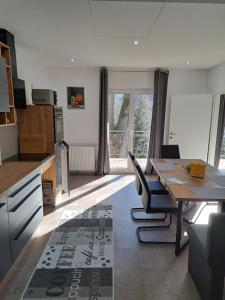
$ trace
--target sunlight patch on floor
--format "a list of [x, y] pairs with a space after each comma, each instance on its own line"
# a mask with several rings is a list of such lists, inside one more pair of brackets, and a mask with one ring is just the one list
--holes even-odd
[[74, 198], [75, 197], [81, 196], [81, 195], [86, 193], [94, 189], [98, 188], [98, 186], [103, 185], [112, 180], [114, 180], [120, 176], [121, 175], [106, 175], [106, 176], [99, 178], [96, 180], [92, 181], [89, 183], [76, 188], [71, 190], [70, 192], [70, 196], [69, 198], [67, 194], [62, 195], [62, 200], [63, 202]]
[[[98, 204], [103, 201], [110, 197], [117, 192], [121, 190], [134, 181], [134, 176], [130, 175], [126, 175], [128, 176], [123, 176], [119, 179], [114, 181], [103, 187], [95, 191], [88, 195], [83, 197], [78, 200], [76, 200], [76, 204], [79, 206], [80, 205], [82, 206], [90, 203], [90, 207], [94, 205]], [[93, 204], [93, 198], [95, 199]]]
[[[95, 205], [101, 204], [101, 202], [112, 196], [116, 193], [121, 190], [135, 180], [133, 175], [120, 176], [122, 175], [107, 175], [105, 176], [75, 189], [71, 193], [69, 198], [67, 194], [63, 195], [64, 197], [59, 204], [61, 205], [64, 204], [64, 206], [60, 207], [54, 211], [45, 216], [35, 234], [35, 237], [40, 237], [45, 235], [52, 231], [59, 225], [58, 221], [64, 210], [68, 206], [74, 206], [75, 210], [77, 208], [75, 215], [76, 216]], [[73, 198], [81, 196], [80, 198], [72, 202]], [[52, 218], [53, 214], [55, 222], [52, 222]], [[67, 205], [67, 203], [70, 199], [70, 201]]]
[[[196, 221], [196, 224], [208, 224], [209, 216], [212, 213], [216, 213], [218, 209], [218, 206], [215, 204], [210, 204], [206, 205], [203, 209], [201, 207], [202, 211]], [[204, 206], [204, 203], [203, 204]]]

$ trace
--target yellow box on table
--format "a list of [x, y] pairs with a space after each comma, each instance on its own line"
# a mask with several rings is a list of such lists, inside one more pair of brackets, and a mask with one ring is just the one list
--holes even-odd
[[191, 177], [204, 178], [205, 176], [205, 174], [206, 164], [202, 162], [194, 161], [192, 162], [186, 166], [187, 171], [188, 170]]

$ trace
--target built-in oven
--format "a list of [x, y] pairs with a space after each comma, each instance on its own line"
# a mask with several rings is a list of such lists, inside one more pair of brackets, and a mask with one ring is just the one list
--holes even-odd
[[54, 135], [55, 143], [57, 143], [62, 142], [64, 138], [64, 134], [63, 117], [63, 108], [58, 106], [54, 106], [54, 131], [55, 137]]

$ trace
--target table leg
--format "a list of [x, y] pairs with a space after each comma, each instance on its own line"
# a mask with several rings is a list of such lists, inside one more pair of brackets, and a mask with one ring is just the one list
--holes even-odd
[[178, 208], [177, 221], [176, 236], [175, 253], [176, 256], [179, 255], [181, 249], [180, 245], [181, 241], [181, 233], [182, 219], [183, 203], [184, 202], [180, 201], [178, 203]]

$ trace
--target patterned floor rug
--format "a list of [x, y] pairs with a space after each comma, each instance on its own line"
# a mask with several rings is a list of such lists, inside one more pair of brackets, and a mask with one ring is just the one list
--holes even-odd
[[92, 300], [109, 300], [113, 299], [113, 231], [112, 206], [96, 206], [86, 209], [83, 207], [75, 207], [69, 206], [64, 210], [58, 226], [52, 235], [39, 261], [27, 287], [23, 294], [22, 299], [54, 299], [65, 300], [63, 299], [83, 300], [87, 299]]

